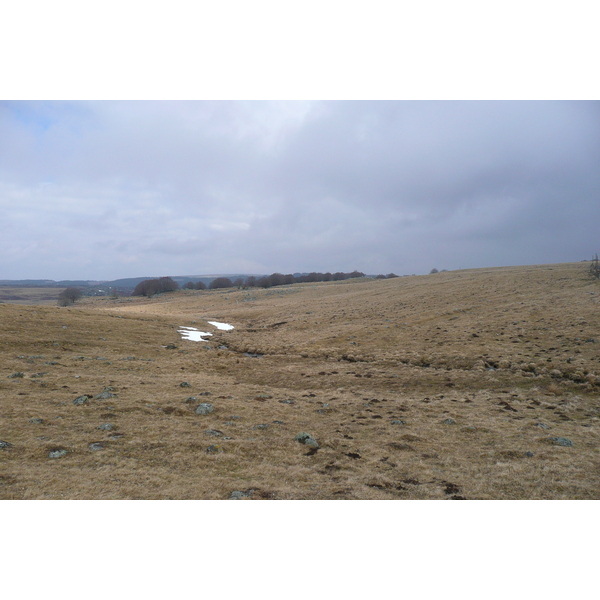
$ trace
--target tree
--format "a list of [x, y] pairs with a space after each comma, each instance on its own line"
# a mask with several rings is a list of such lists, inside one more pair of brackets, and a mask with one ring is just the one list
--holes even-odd
[[430, 271], [430, 274], [434, 274], [439, 273], [438, 269], [434, 268]]
[[225, 277], [220, 277], [213, 280], [209, 285], [209, 289], [213, 289], [228, 288], [233, 287], [233, 283], [229, 278]]
[[82, 292], [78, 289], [73, 287], [69, 287], [59, 293], [58, 304], [60, 306], [68, 306], [74, 303], [81, 298]]
[[158, 279], [145, 280], [139, 283], [135, 288], [132, 294], [134, 296], [145, 296], [150, 297], [158, 293], [170, 292], [179, 289], [179, 284], [169, 277], [162, 277]]
[[206, 284], [204, 282], [200, 281], [198, 281], [195, 285], [195, 289], [198, 290], [206, 290], [207, 288]]
[[590, 267], [590, 272], [593, 277], [600, 279], [600, 264], [598, 254], [596, 254], [592, 259]]
[[188, 289], [191, 290], [195, 289], [195, 287], [194, 283], [190, 281], [191, 282], [187, 282], [184, 286], [183, 285], [184, 289]]

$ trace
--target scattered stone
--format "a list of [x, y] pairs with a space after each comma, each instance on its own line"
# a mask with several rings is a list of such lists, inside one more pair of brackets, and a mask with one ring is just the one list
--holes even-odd
[[68, 453], [68, 451], [64, 449], [59, 449], [61, 450], [57, 450], [49, 452], [48, 457], [51, 458], [60, 458], [66, 456]]
[[547, 430], [550, 429], [550, 428], [551, 427], [546, 424], [539, 422], [534, 425], [536, 426], [543, 429]]
[[0, 448], [4, 449], [13, 447], [14, 446], [10, 443], [5, 441], [0, 440]]
[[351, 453], [346, 453], [345, 455], [353, 459], [360, 459], [361, 457], [362, 456], [358, 453], [354, 452], [349, 452]]
[[295, 401], [291, 400], [280, 400], [279, 403], [288, 404], [292, 405], [295, 404]]
[[169, 344], [165, 346], [165, 348], [170, 350], [175, 349], [177, 349], [177, 346], [174, 344]]
[[251, 497], [254, 490], [251, 489], [246, 491], [236, 490], [232, 492], [229, 498], [231, 500], [237, 500], [248, 497]]
[[525, 452], [525, 456], [528, 457], [533, 457], [534, 455], [534, 453], [530, 451], [526, 451], [528, 452]]
[[118, 397], [110, 391], [105, 389], [104, 391], [94, 397], [94, 399], [103, 400]]
[[302, 432], [296, 436], [294, 440], [313, 448], [319, 448], [319, 445], [313, 436], [305, 432]]
[[206, 452], [210, 454], [215, 454], [224, 452], [223, 448], [221, 446], [217, 445], [210, 445], [210, 446], [206, 448]]
[[451, 424], [455, 424], [456, 422], [452, 418], [448, 418], [443, 421], [442, 420], [442, 424], [446, 424], [450, 425]]
[[109, 423], [104, 423], [97, 427], [97, 429], [105, 431], [110, 431], [114, 429], [115, 427], [113, 424]]
[[209, 430], [204, 431], [205, 435], [216, 437], [219, 437], [223, 435], [223, 432], [222, 432], [218, 430], [213, 430], [209, 429]]
[[24, 376], [24, 372], [16, 372], [12, 374], [7, 377], [11, 379], [19, 378], [23, 378]]
[[197, 402], [198, 400], [198, 398], [193, 396], [190, 396], [184, 400], [184, 403], [190, 403]]
[[197, 406], [195, 413], [201, 415], [205, 415], [213, 412], [214, 408], [213, 404], [209, 403], [202, 403]]
[[47, 372], [39, 372], [41, 373], [36, 373], [31, 375], [32, 378], [40, 378], [48, 374]]
[[552, 437], [554, 438], [550, 438], [550, 439], [554, 445], [564, 446], [566, 447], [570, 447], [574, 446], [573, 442], [569, 439], [565, 437]]
[[190, 388], [192, 387], [190, 383], [184, 381], [179, 384], [181, 388]]
[[258, 424], [252, 428], [253, 430], [264, 429], [268, 429], [269, 425], [267, 424]]
[[407, 423], [406, 421], [398, 419], [396, 419], [391, 421], [391, 424], [400, 425], [406, 425]]
[[81, 395], [71, 402], [75, 405], [82, 405], [88, 403], [89, 399], [89, 395]]
[[285, 422], [280, 420], [274, 420], [273, 423], [276, 424], [285, 424]]
[[104, 449], [103, 443], [95, 442], [89, 444], [89, 449], [92, 451], [96, 451]]
[[201, 396], [208, 396], [212, 395], [212, 393], [208, 391], [204, 391], [199, 394]]
[[33, 418], [29, 420], [30, 423], [37, 424], [42, 424], [43, 422], [44, 421], [40, 418]]

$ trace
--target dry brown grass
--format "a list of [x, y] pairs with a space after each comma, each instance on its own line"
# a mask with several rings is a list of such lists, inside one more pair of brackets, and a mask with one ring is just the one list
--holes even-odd
[[[303, 284], [265, 290], [182, 291], [149, 299], [87, 299], [71, 308], [0, 305], [0, 438], [14, 446], [0, 451], [0, 498], [147, 499], [227, 499], [233, 490], [251, 491], [254, 499], [592, 499], [600, 498], [599, 415], [600, 284], [590, 278], [584, 263], [460, 271], [396, 279]], [[234, 332], [217, 332], [207, 343], [182, 340], [176, 330], [180, 324], [210, 331], [207, 320], [227, 321], [235, 326]], [[110, 385], [117, 397], [74, 406], [72, 401], [82, 394], [96, 395]], [[206, 416], [196, 415], [189, 396], [213, 403], [216, 411]], [[302, 430], [312, 434], [321, 446], [317, 453], [293, 440]], [[551, 437], [569, 437], [573, 447], [553, 446]], [[67, 449], [63, 458], [48, 458], [49, 451]], [[105, 421], [116, 426], [111, 432], [97, 429]], [[90, 450], [91, 443], [102, 443], [103, 450]], [[218, 438], [207, 434], [207, 429], [223, 432]], [[23, 378], [8, 378], [14, 372], [24, 372]]]

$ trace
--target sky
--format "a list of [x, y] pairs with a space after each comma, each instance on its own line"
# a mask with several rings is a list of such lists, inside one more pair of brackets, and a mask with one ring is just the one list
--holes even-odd
[[600, 251], [600, 101], [393, 101], [3, 101], [0, 106], [0, 279], [111, 279], [140, 276], [359, 270], [369, 274], [423, 274], [432, 270], [580, 261]]

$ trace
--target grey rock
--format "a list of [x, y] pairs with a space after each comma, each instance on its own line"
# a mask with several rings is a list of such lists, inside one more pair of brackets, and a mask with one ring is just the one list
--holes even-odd
[[75, 405], [82, 405], [88, 403], [89, 399], [89, 395], [81, 395], [71, 402]]
[[546, 424], [539, 422], [535, 424], [538, 427], [546, 430], [551, 429], [549, 428], [551, 427]]
[[264, 429], [268, 429], [269, 425], [267, 424], [259, 424], [251, 428], [254, 430]]
[[191, 403], [199, 401], [197, 400], [199, 399], [193, 396], [190, 396], [184, 400], [184, 403]]
[[557, 445], [561, 446], [570, 447], [574, 446], [573, 442], [569, 439], [565, 437], [554, 437], [549, 439], [555, 444], [553, 445]]
[[106, 388], [104, 391], [94, 397], [94, 399], [103, 400], [118, 397]]
[[42, 424], [43, 422], [44, 421], [40, 418], [33, 418], [29, 420], [30, 423], [37, 424]]
[[210, 403], [200, 403], [196, 409], [196, 414], [202, 415], [206, 415], [213, 412], [214, 410], [214, 406]]
[[89, 449], [92, 451], [98, 451], [104, 449], [103, 443], [95, 442], [89, 444]]
[[391, 424], [402, 425], [406, 425], [407, 423], [406, 421], [398, 419], [396, 419], [391, 421]]
[[97, 429], [105, 431], [110, 431], [114, 429], [115, 427], [113, 424], [109, 423], [104, 423], [97, 427]]
[[295, 404], [295, 401], [291, 400], [280, 400], [279, 403], [286, 404], [291, 404], [289, 405]]
[[528, 452], [525, 452], [525, 456], [528, 457], [533, 457], [534, 455], [534, 453], [530, 451], [526, 451]]
[[5, 441], [0, 440], [0, 448], [4, 449], [9, 448], [14, 446], [10, 443]]
[[210, 430], [205, 430], [205, 435], [216, 437], [221, 437], [223, 434], [223, 432], [216, 430], [208, 429]]
[[205, 391], [198, 394], [201, 396], [208, 396], [212, 395], [212, 393], [207, 391]]
[[313, 436], [305, 432], [302, 432], [296, 436], [294, 440], [313, 448], [319, 448], [319, 445]]
[[276, 424], [285, 424], [285, 422], [280, 420], [274, 420], [273, 423]]
[[455, 424], [455, 421], [451, 418], [447, 418], [441, 423], [446, 424]]
[[231, 492], [229, 499], [232, 500], [239, 500], [243, 498], [251, 497], [253, 492], [253, 490], [244, 491], [238, 490], [234, 490], [236, 491]]
[[52, 451], [48, 453], [49, 458], [60, 458], [66, 456], [68, 453], [68, 451], [63, 449], [59, 449], [61, 450]]
[[18, 378], [23, 378], [24, 376], [24, 372], [16, 372], [12, 374], [7, 377], [11, 379]]
[[183, 388], [190, 388], [192, 387], [190, 383], [185, 381], [178, 384]]
[[170, 350], [175, 349], [177, 349], [177, 346], [174, 344], [167, 344], [165, 348]]

